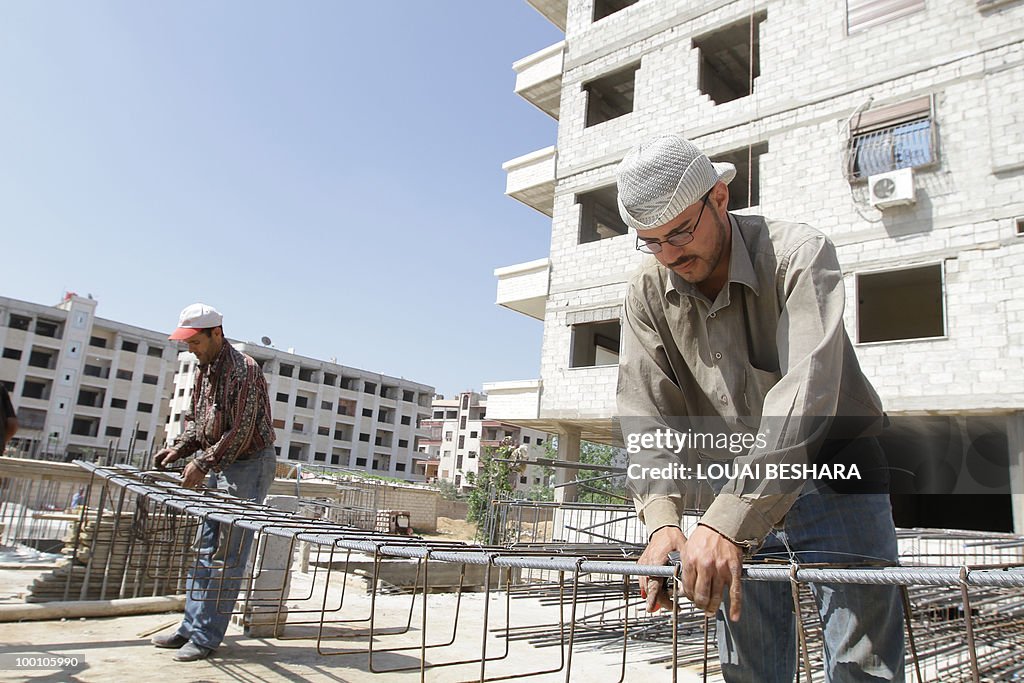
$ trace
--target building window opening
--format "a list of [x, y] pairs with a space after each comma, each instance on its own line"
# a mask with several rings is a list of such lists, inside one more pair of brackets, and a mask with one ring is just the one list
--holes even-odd
[[49, 380], [38, 380], [26, 379], [23, 383], [21, 397], [45, 400], [49, 400], [50, 396], [51, 384]]
[[768, 152], [768, 143], [761, 143], [715, 156], [713, 162], [731, 162], [736, 168], [736, 176], [729, 186], [729, 199], [728, 210], [732, 211], [760, 205], [759, 183], [760, 175], [759, 169], [760, 163], [760, 157]]
[[762, 12], [743, 20], [694, 39], [693, 46], [699, 50], [699, 89], [716, 104], [723, 104], [752, 94], [754, 82], [760, 74], [759, 51], [759, 28], [766, 18], [766, 13]]
[[30, 353], [28, 363], [29, 366], [47, 369], [55, 369], [58, 353], [59, 352], [33, 347]]
[[580, 206], [580, 217], [579, 244], [584, 244], [627, 234], [627, 227], [620, 217], [617, 206], [617, 190], [614, 184], [591, 191], [577, 194], [576, 201]]
[[594, 0], [593, 13], [593, 17], [592, 21], [596, 22], [604, 18], [620, 11], [636, 3], [639, 0]]
[[36, 321], [35, 331], [37, 335], [55, 338], [61, 338], [61, 322], [40, 319]]
[[585, 83], [582, 87], [587, 96], [585, 127], [590, 127], [625, 115], [632, 112], [634, 107], [634, 95], [636, 74], [640, 66], [638, 62]]
[[77, 405], [96, 408], [102, 408], [105, 401], [105, 392], [101, 389], [81, 388], [78, 395]]
[[942, 271], [941, 264], [876, 273], [857, 274], [858, 316], [858, 341], [862, 343], [940, 337], [945, 336]]
[[585, 323], [572, 326], [572, 339], [570, 365], [571, 368], [615, 365], [618, 363], [621, 328], [620, 322], [616, 320], [593, 323]]
[[8, 326], [12, 329], [16, 329], [25, 331], [29, 330], [31, 322], [31, 318], [15, 314], [10, 314], [8, 320]]
[[[848, 35], [870, 28], [925, 9], [925, 0], [847, 0], [847, 31]], [[983, 5], [982, 0], [979, 0], [978, 5]]]
[[86, 418], [77, 416], [73, 418], [71, 433], [78, 436], [91, 437], [95, 437], [98, 435], [100, 422], [99, 418]]

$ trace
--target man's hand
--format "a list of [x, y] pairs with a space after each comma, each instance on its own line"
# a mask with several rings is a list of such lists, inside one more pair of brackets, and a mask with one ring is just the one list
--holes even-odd
[[743, 552], [740, 547], [711, 528], [699, 525], [687, 542], [681, 556], [683, 594], [692, 601], [695, 606], [710, 615], [716, 612], [722, 600], [725, 587], [729, 588], [730, 607], [729, 619], [734, 622], [739, 619], [742, 605], [741, 580]]
[[172, 448], [163, 448], [154, 455], [154, 465], [158, 470], [162, 470], [166, 469], [168, 465], [176, 461], [181, 457], [178, 451]]
[[[682, 558], [684, 550], [687, 546], [687, 540], [681, 529], [675, 526], [667, 526], [659, 529], [652, 534], [647, 546], [639, 559], [638, 564], [659, 566], [668, 564], [670, 551], [677, 551]], [[639, 580], [640, 584], [641, 596], [646, 599], [648, 612], [656, 612], [662, 607], [670, 609], [672, 605], [671, 600], [665, 588], [665, 582], [663, 578], [641, 576]]]
[[189, 462], [186, 466], [182, 476], [182, 484], [184, 488], [198, 488], [205, 479], [206, 475], [194, 462]]

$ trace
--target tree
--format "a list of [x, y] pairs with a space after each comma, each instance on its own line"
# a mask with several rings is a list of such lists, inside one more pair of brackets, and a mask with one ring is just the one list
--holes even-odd
[[[577, 498], [578, 502], [621, 504], [627, 502], [624, 475], [620, 473], [613, 476], [608, 476], [612, 473], [592, 470], [574, 470], [575, 478], [581, 482], [577, 486]], [[622, 466], [625, 461], [622, 449], [602, 444], [585, 441], [580, 441], [580, 463], [601, 466], [610, 468]], [[557, 459], [557, 437], [548, 441], [547, 445], [551, 459]]]
[[487, 533], [485, 524], [488, 511], [496, 500], [510, 498], [513, 490], [512, 478], [512, 468], [509, 462], [504, 462], [512, 459], [517, 446], [510, 437], [506, 437], [497, 447], [486, 447], [480, 457], [477, 474], [469, 483], [476, 487], [469, 493], [467, 520], [478, 524], [478, 538]]
[[451, 482], [447, 480], [438, 480], [435, 485], [443, 499], [448, 500], [461, 500], [463, 497], [459, 489]]

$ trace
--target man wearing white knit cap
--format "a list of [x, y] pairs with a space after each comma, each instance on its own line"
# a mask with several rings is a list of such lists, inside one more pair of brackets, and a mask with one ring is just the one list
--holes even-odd
[[[679, 553], [682, 575], [681, 592], [707, 614], [716, 614], [723, 675], [727, 681], [792, 681], [795, 672], [797, 644], [791, 587], [785, 582], [741, 581], [743, 560], [774, 559], [793, 563], [894, 564], [897, 558], [885, 460], [875, 437], [885, 422], [880, 400], [860, 368], [842, 320], [846, 293], [832, 242], [809, 226], [728, 213], [729, 183], [737, 173], [731, 164], [714, 164], [693, 143], [678, 135], [661, 135], [628, 152], [617, 171], [619, 214], [637, 233], [637, 249], [652, 255], [631, 279], [625, 301], [617, 399], [620, 423], [627, 444], [645, 444], [631, 450], [629, 484], [637, 510], [650, 536], [640, 564], [667, 564], [670, 551]], [[827, 681], [903, 680], [902, 606], [894, 586], [812, 585], [823, 623]], [[640, 578], [649, 612], [672, 605], [661, 580]], [[680, 523], [685, 510], [700, 509], [700, 521], [687, 538]], [[672, 432], [676, 441], [655, 441], [649, 431]], [[676, 472], [675, 476], [651, 476], [650, 472]]]

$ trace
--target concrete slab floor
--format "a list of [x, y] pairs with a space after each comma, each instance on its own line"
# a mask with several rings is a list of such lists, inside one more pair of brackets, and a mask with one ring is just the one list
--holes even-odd
[[[190, 663], [175, 663], [172, 650], [155, 649], [148, 641], [153, 631], [177, 626], [180, 614], [160, 614], [100, 619], [12, 623], [0, 623], [0, 655], [34, 653], [58, 656], [72, 654], [84, 655], [84, 663], [75, 668], [42, 670], [0, 670], [0, 681], [137, 683], [141, 680], [260, 682], [283, 681], [382, 682], [419, 680], [421, 608], [417, 600], [409, 633], [402, 635], [384, 635], [375, 639], [375, 648], [410, 647], [403, 652], [374, 655], [374, 667], [380, 669], [413, 668], [404, 672], [374, 673], [369, 670], [365, 636], [366, 622], [328, 626], [326, 631], [342, 638], [322, 641], [323, 651], [355, 650], [359, 653], [328, 656], [317, 654], [317, 624], [289, 625], [284, 639], [250, 638], [232, 624], [220, 649], [208, 660]], [[451, 647], [427, 649], [427, 663], [479, 659], [484, 594], [463, 594], [457, 637]], [[618, 681], [622, 641], [602, 647], [581, 642], [574, 650], [571, 681]], [[520, 674], [559, 666], [559, 647], [534, 647], [525, 641], [512, 641], [506, 658], [488, 663], [487, 676]], [[317, 620], [323, 597], [306, 575], [293, 574], [289, 622]], [[664, 664], [648, 664], [650, 657], [668, 655], [668, 647], [635, 649], [632, 644], [624, 680], [669, 681], [672, 674]], [[456, 601], [454, 595], [432, 595], [428, 604], [428, 643], [447, 641], [451, 634]], [[404, 627], [409, 615], [409, 596], [379, 594], [375, 612], [376, 628]], [[556, 612], [532, 598], [512, 600], [513, 624], [546, 624]], [[0, 570], [0, 600], [14, 601], [39, 571]], [[426, 680], [444, 682], [478, 680], [480, 665], [475, 663], [426, 670]], [[347, 584], [344, 612], [347, 618], [362, 618], [369, 615], [369, 596], [354, 589], [362, 583], [354, 579]], [[504, 626], [504, 597], [491, 599], [490, 627]], [[505, 642], [492, 636], [488, 641], [488, 657], [501, 655]], [[564, 671], [524, 679], [538, 681], [565, 681]], [[700, 681], [699, 672], [680, 670], [680, 681]], [[317, 609], [317, 614], [301, 614], [301, 609]], [[332, 581], [331, 601], [337, 583]]]

